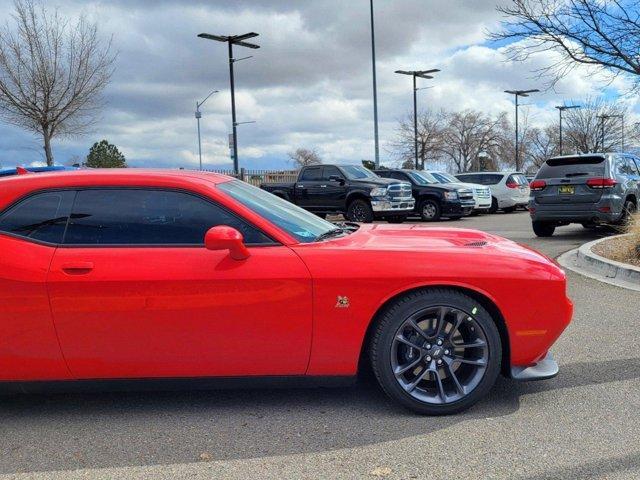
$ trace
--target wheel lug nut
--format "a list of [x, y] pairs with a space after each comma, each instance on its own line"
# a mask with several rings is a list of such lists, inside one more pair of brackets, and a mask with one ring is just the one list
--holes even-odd
[[449, 355], [450, 351], [448, 349], [444, 351], [445, 355]]
[[437, 343], [439, 346], [443, 344], [442, 340], [438, 340]]
[[431, 347], [430, 343], [429, 345], [428, 343], [425, 347], [426, 349], [430, 349]]
[[430, 362], [432, 360], [431, 356], [427, 356], [426, 359], [426, 360]]
[[439, 365], [441, 365], [443, 363], [442, 360], [438, 360], [437, 363]]

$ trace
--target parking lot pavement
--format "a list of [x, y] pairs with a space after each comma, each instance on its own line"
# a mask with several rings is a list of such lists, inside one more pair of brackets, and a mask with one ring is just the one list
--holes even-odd
[[[397, 408], [369, 381], [347, 389], [324, 389], [122, 394], [21, 396], [0, 400], [0, 471], [4, 478], [190, 478], [404, 478], [627, 479], [640, 478], [640, 434], [637, 427], [640, 408], [640, 366], [637, 292], [626, 291], [569, 272], [569, 290], [576, 307], [574, 321], [553, 349], [561, 368], [560, 376], [548, 381], [521, 384], [501, 378], [489, 397], [463, 415], [447, 417], [419, 417]], [[553, 257], [603, 234], [578, 227], [559, 228], [554, 238], [534, 239], [526, 212], [469, 218], [436, 224], [485, 230], [528, 244]]]

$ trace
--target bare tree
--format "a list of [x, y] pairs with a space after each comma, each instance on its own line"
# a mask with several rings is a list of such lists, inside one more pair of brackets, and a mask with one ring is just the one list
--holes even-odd
[[559, 125], [554, 124], [541, 128], [533, 128], [530, 130], [527, 159], [529, 160], [529, 169], [536, 171], [547, 159], [555, 156], [560, 155], [559, 144]]
[[86, 133], [96, 119], [97, 110], [101, 105], [101, 93], [112, 75], [115, 55], [111, 50], [111, 42], [103, 43], [98, 36], [97, 26], [82, 16], [73, 26], [57, 10], [51, 11], [36, 0], [16, 0], [13, 18], [15, 22], [14, 29], [8, 23], [0, 31], [0, 114], [8, 122], [36, 133], [42, 135], [47, 165], [53, 165], [51, 141], [55, 136], [71, 136]]
[[465, 172], [485, 168], [489, 165], [496, 165], [504, 139], [504, 135], [506, 120], [506, 114], [502, 114], [494, 119], [481, 112], [470, 110], [460, 112], [455, 112], [448, 115], [447, 120], [447, 127], [444, 131], [442, 142], [442, 152], [453, 164], [457, 172]]
[[321, 164], [322, 160], [316, 150], [312, 150], [305, 148], [299, 148], [294, 151], [290, 152], [288, 155], [290, 159], [296, 168], [312, 165]]
[[411, 168], [424, 169], [426, 163], [430, 160], [435, 160], [440, 154], [442, 146], [442, 134], [445, 127], [446, 114], [442, 111], [436, 112], [430, 110], [426, 110], [418, 115], [418, 166], [415, 165], [415, 134], [414, 129], [413, 114], [408, 115], [400, 120], [397, 129], [396, 139], [391, 145], [392, 150], [403, 163], [409, 162], [415, 166]]
[[[600, 99], [589, 99], [582, 104], [582, 108], [569, 111], [564, 120], [563, 133], [563, 142], [567, 147], [567, 151], [584, 153], [622, 150], [623, 120], [626, 110], [623, 105], [607, 103]], [[629, 145], [637, 140], [636, 129], [626, 128], [625, 142]]]
[[552, 85], [578, 65], [595, 66], [615, 75], [628, 74], [633, 76], [636, 87], [640, 86], [640, 58], [637, 53], [640, 42], [640, 23], [637, 0], [626, 2], [619, 0], [606, 1], [600, 0], [512, 0], [508, 5], [498, 7], [498, 11], [506, 16], [502, 30], [491, 35], [495, 39], [506, 40], [511, 43], [510, 52], [513, 59], [526, 60], [531, 54], [553, 51], [558, 54], [557, 60], [543, 68], [541, 73], [550, 75]]

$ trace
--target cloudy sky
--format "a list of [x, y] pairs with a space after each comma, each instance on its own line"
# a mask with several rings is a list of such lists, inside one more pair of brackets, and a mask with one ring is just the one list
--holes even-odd
[[[70, 18], [83, 13], [98, 23], [101, 34], [107, 39], [111, 34], [118, 56], [115, 75], [105, 93], [106, 106], [94, 131], [79, 138], [55, 140], [54, 151], [57, 162], [65, 163], [74, 158], [83, 158], [94, 141], [105, 138], [120, 147], [131, 166], [192, 167], [198, 166], [195, 103], [214, 89], [219, 90], [203, 107], [202, 128], [204, 163], [207, 168], [230, 167], [228, 137], [231, 122], [227, 52], [226, 45], [196, 38], [202, 32], [226, 35], [257, 31], [260, 50], [237, 49], [236, 57], [254, 55], [251, 59], [236, 63], [236, 97], [238, 121], [256, 121], [238, 128], [240, 164], [248, 168], [270, 168], [288, 166], [287, 152], [298, 147], [316, 148], [325, 161], [357, 162], [374, 157], [369, 5], [368, 0], [230, 0], [190, 1], [168, 0], [110, 0], [96, 1], [46, 0], [47, 8], [57, 7]], [[496, 0], [375, 0], [376, 36], [381, 159], [390, 163], [394, 157], [389, 145], [394, 139], [397, 121], [412, 109], [411, 78], [392, 73], [397, 69], [442, 69], [435, 79], [420, 85], [434, 87], [418, 92], [420, 107], [454, 109], [474, 108], [491, 113], [513, 112], [512, 98], [502, 93], [504, 89], [541, 87], [534, 71], [549, 62], [548, 55], [538, 55], [523, 64], [508, 61], [503, 46], [486, 40], [486, 31], [497, 27], [500, 17], [495, 8]], [[622, 78], [607, 86], [602, 76], [578, 69], [551, 90], [537, 95], [524, 110], [533, 125], [557, 120], [553, 105], [566, 100], [605, 95], [610, 98], [626, 87]], [[0, 122], [0, 164], [5, 166], [43, 162], [42, 148], [38, 137]], [[12, 0], [0, 0], [0, 23], [11, 22]], [[635, 110], [635, 99], [627, 99]]]

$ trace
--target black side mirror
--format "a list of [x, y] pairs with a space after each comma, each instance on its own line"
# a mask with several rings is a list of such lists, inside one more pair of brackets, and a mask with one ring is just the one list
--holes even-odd
[[342, 186], [345, 182], [344, 179], [337, 175], [330, 175], [329, 178], [330, 181], [337, 182], [341, 184]]

